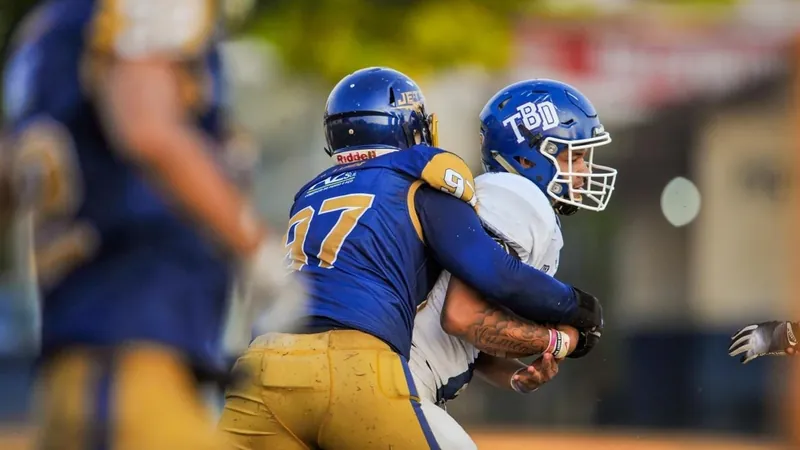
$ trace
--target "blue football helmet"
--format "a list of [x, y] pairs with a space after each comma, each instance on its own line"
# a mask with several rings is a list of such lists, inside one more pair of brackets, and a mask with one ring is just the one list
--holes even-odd
[[[581, 208], [596, 211], [605, 209], [613, 192], [617, 171], [609, 167], [593, 164], [594, 148], [611, 143], [611, 136], [600, 123], [596, 110], [588, 99], [574, 87], [554, 80], [534, 79], [515, 83], [504, 88], [491, 98], [480, 113], [482, 161], [486, 172], [508, 172], [518, 174], [532, 181], [553, 200], [555, 211], [562, 215], [571, 215]], [[573, 170], [573, 163], [581, 153], [585, 155], [586, 171]], [[557, 157], [567, 151], [566, 170], [560, 170]], [[575, 188], [572, 183], [573, 177], [582, 177], [583, 185]]]
[[359, 70], [345, 77], [336, 85], [328, 97], [324, 118], [325, 133], [328, 146], [325, 150], [328, 155], [336, 158], [337, 163], [346, 163], [367, 159], [388, 152], [409, 148], [417, 144], [438, 145], [436, 115], [426, 113], [424, 96], [416, 83], [404, 74], [389, 68], [374, 67]]

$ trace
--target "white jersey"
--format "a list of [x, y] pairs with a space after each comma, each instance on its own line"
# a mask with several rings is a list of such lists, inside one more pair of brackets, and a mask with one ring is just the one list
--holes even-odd
[[[522, 261], [552, 276], [556, 272], [563, 243], [560, 225], [550, 202], [543, 192], [532, 182], [518, 175], [506, 173], [488, 173], [476, 177], [476, 191], [479, 202], [479, 215], [486, 229], [515, 251]], [[416, 315], [413, 333], [410, 366], [420, 396], [439, 404], [456, 397], [472, 378], [472, 369], [479, 352], [473, 345], [449, 335], [441, 327], [440, 318], [450, 277], [449, 273], [445, 271], [436, 282], [427, 299]]]

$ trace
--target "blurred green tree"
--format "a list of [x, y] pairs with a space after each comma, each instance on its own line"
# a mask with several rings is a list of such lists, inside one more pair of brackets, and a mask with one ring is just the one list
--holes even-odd
[[491, 69], [504, 67], [509, 58], [515, 17], [532, 7], [538, 1], [492, 0], [441, 0], [435, 1], [407, 0], [273, 0], [258, 4], [246, 27], [249, 32], [275, 43], [287, 66], [300, 72], [317, 74], [330, 81], [337, 81], [355, 68], [376, 65], [390, 65], [414, 77], [436, 69], [466, 64], [477, 64]]
[[[594, 0], [575, 0], [568, 2], [561, 0], [222, 0], [227, 5], [226, 12], [252, 10], [245, 20], [232, 20], [236, 32], [242, 29], [251, 34], [273, 42], [290, 70], [319, 75], [330, 81], [336, 81], [355, 68], [373, 65], [390, 65], [413, 76], [448, 67], [473, 64], [492, 69], [504, 68], [511, 56], [513, 34], [521, 16], [584, 18], [590, 17], [599, 11]], [[5, 55], [13, 29], [37, 0], [0, 0], [0, 51]], [[699, 11], [734, 5], [741, 0], [635, 0], [633, 6], [664, 4], [679, 9], [686, 7]]]
[[[538, 17], [543, 20], [562, 19], [586, 19], [602, 13], [596, 1], [587, 0], [413, 0], [263, 0], [257, 3], [245, 27], [249, 33], [273, 42], [290, 70], [315, 74], [333, 83], [356, 68], [374, 65], [389, 65], [414, 77], [439, 69], [462, 65], [474, 64], [490, 69], [504, 68], [511, 57], [513, 38], [520, 16]], [[675, 11], [692, 14], [717, 13], [741, 0], [635, 0], [627, 12], [660, 5]]]

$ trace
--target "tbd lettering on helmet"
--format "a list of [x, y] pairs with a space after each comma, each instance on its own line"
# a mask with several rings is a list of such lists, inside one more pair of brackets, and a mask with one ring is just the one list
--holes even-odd
[[514, 133], [518, 143], [523, 143], [525, 139], [519, 129], [518, 119], [529, 132], [541, 127], [542, 131], [546, 131], [559, 125], [560, 121], [558, 116], [558, 112], [554, 104], [550, 100], [537, 103], [527, 102], [517, 107], [517, 112], [506, 118], [502, 122], [504, 126], [510, 126]]

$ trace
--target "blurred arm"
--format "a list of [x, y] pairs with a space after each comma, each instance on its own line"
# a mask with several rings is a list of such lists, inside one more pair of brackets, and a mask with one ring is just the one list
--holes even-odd
[[249, 254], [261, 239], [263, 231], [251, 213], [242, 195], [217, 166], [210, 154], [211, 143], [206, 135], [191, 122], [190, 113], [181, 93], [180, 65], [200, 57], [212, 40], [211, 34], [216, 20], [214, 2], [199, 0], [188, 2], [181, 0], [120, 0], [116, 2], [99, 2], [92, 25], [88, 46], [94, 60], [102, 62], [90, 85], [109, 134], [126, 156], [139, 164], [189, 215], [211, 231], [229, 250], [238, 255]]
[[426, 242], [437, 261], [455, 277], [463, 280], [487, 298], [524, 318], [541, 322], [559, 323], [577, 314], [578, 308], [575, 291], [571, 287], [507, 254], [484, 230], [477, 214], [470, 205], [447, 194], [425, 187], [418, 189], [415, 198], [415, 206]]
[[208, 228], [235, 254], [242, 255], [250, 253], [260, 240], [262, 232], [239, 191], [223, 174], [209, 154], [209, 142], [202, 132], [190, 123], [179, 96], [178, 81], [171, 60], [153, 58], [146, 60], [119, 59], [114, 62], [103, 81], [99, 99], [109, 129], [126, 155], [138, 163], [195, 219]]

